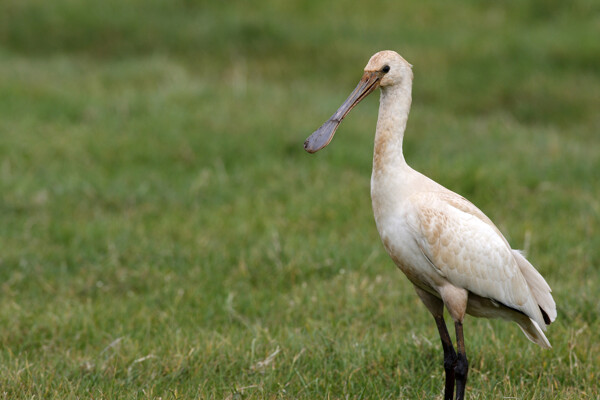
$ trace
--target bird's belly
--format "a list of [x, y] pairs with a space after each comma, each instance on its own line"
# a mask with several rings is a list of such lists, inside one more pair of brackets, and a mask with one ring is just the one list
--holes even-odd
[[409, 218], [401, 212], [393, 215], [388, 215], [379, 218], [376, 214], [376, 220], [377, 228], [385, 249], [395, 263], [413, 284], [429, 292], [433, 292], [437, 293], [436, 287], [443, 285], [443, 277], [436, 271], [432, 267], [423, 254], [416, 242]]

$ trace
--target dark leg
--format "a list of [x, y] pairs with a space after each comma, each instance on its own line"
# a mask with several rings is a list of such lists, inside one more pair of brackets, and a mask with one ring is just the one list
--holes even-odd
[[455, 366], [457, 361], [457, 357], [450, 338], [443, 316], [434, 316], [441, 340], [444, 353], [444, 366], [446, 377], [445, 383], [444, 400], [453, 400], [454, 395], [455, 375]]
[[458, 352], [456, 364], [454, 368], [456, 380], [456, 400], [463, 400], [464, 398], [466, 384], [468, 372], [468, 362], [465, 349], [462, 322], [455, 321], [457, 348]]

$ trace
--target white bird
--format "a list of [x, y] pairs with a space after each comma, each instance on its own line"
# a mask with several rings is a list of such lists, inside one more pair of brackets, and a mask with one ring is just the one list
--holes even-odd
[[[444, 399], [453, 399], [456, 382], [456, 399], [464, 399], [468, 368], [463, 333], [463, 320], [466, 313], [475, 317], [500, 318], [517, 323], [528, 339], [544, 348], [552, 347], [542, 331], [557, 317], [556, 306], [549, 286], [541, 275], [518, 250], [513, 250], [502, 234], [487, 216], [469, 201], [411, 168], [404, 159], [402, 148], [403, 138], [410, 108], [413, 75], [412, 66], [394, 51], [381, 51], [372, 56], [364, 70], [364, 74], [358, 85], [333, 116], [309, 137], [304, 144], [305, 150], [312, 154], [329, 144], [342, 120], [360, 101], [377, 88], [381, 88], [380, 105], [376, 130], [371, 185], [372, 204], [377, 228], [384, 246], [395, 263], [413, 284], [417, 293], [435, 319], [444, 351], [445, 387]], [[457, 347], [455, 351], [443, 317], [444, 305], [455, 323]]]

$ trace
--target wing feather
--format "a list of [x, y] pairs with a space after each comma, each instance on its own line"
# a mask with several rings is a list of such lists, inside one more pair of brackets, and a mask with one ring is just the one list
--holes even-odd
[[545, 327], [543, 317], [508, 243], [492, 222], [480, 210], [463, 198], [451, 193], [420, 193], [411, 199], [413, 206], [417, 207], [419, 238], [417, 242], [423, 253], [436, 270], [452, 284], [476, 294], [499, 302], [507, 306], [521, 311], [537, 322], [540, 326]]

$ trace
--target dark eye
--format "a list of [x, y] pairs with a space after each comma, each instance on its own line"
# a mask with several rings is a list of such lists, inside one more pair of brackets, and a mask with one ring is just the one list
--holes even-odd
[[390, 71], [390, 67], [387, 65], [385, 65], [382, 69], [381, 71], [385, 73], [388, 73]]

